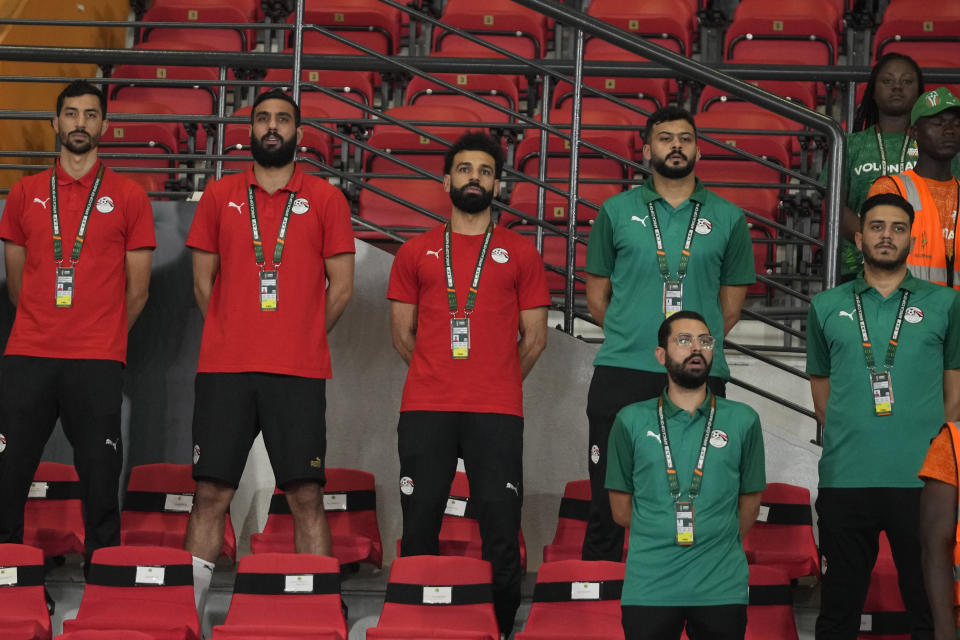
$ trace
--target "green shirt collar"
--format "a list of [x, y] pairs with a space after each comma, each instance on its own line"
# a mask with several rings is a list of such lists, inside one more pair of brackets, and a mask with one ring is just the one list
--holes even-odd
[[[898, 288], [907, 290], [914, 293], [918, 284], [920, 281], [912, 275], [908, 269], [904, 278], [901, 282]], [[864, 279], [864, 272], [862, 269], [853, 282], [853, 292], [860, 294], [872, 288]]]
[[[653, 176], [649, 176], [637, 189], [644, 205], [644, 206], [661, 199], [666, 205], [666, 201], [658, 194], [654, 188]], [[706, 204], [708, 191], [699, 178], [696, 177], [694, 190], [689, 199], [698, 202], [702, 205]]]
[[[665, 388], [661, 395], [663, 399], [664, 415], [667, 419], [671, 418], [685, 410], [676, 406], [670, 399]], [[705, 416], [709, 415], [712, 395], [712, 391], [708, 387], [704, 402], [697, 408], [697, 412]]]

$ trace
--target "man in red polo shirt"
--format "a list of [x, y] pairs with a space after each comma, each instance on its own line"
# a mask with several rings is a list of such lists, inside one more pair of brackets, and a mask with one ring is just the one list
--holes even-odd
[[302, 136], [299, 107], [287, 94], [275, 89], [258, 96], [251, 113], [252, 169], [217, 180], [207, 187], [196, 210], [187, 243], [193, 250], [195, 296], [205, 319], [195, 386], [193, 473], [198, 482], [185, 545], [193, 555], [197, 603], [200, 614], [224, 533], [224, 516], [237, 487], [253, 440], [261, 430], [278, 486], [284, 490], [294, 520], [296, 552], [332, 555], [331, 539], [323, 504], [325, 444], [325, 379], [332, 376], [327, 335], [351, 298], [355, 249], [348, 204], [341, 192], [326, 181], [306, 174], [294, 162], [295, 149]]
[[142, 187], [104, 167], [98, 157], [98, 141], [107, 128], [105, 95], [88, 82], [74, 81], [60, 93], [52, 125], [61, 145], [55, 168], [22, 179], [12, 187], [0, 220], [9, 295], [17, 310], [0, 369], [0, 542], [22, 542], [24, 509], [33, 475], [58, 418], [73, 449], [83, 507], [87, 560], [95, 549], [120, 543], [119, 477], [122, 465], [121, 420], [121, 373], [126, 357], [128, 331], [144, 307], [147, 297], [155, 237], [151, 205]]
[[484, 133], [466, 133], [446, 153], [443, 184], [453, 203], [450, 221], [406, 242], [398, 251], [393, 265], [388, 292], [394, 346], [409, 366], [398, 427], [403, 533], [401, 555], [438, 554], [438, 537], [446, 500], [457, 465], [458, 452], [462, 456], [470, 486], [470, 502], [480, 525], [483, 558], [492, 563], [494, 604], [502, 637], [510, 635], [520, 600], [521, 567], [518, 539], [522, 498], [523, 380], [545, 347], [547, 311], [550, 304], [543, 263], [534, 246], [518, 234], [492, 223], [490, 207], [504, 160], [501, 145]]

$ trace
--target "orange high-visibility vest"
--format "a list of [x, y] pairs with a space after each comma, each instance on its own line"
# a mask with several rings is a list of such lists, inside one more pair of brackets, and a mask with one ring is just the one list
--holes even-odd
[[948, 265], [945, 240], [937, 206], [931, 195], [924, 179], [912, 169], [902, 173], [888, 176], [896, 185], [901, 195], [911, 204], [915, 211], [915, 216], [911, 233], [914, 242], [912, 251], [907, 258], [907, 264], [913, 276], [938, 284], [948, 285], [948, 268], [953, 272], [951, 282], [953, 288], [960, 289], [960, 262], [954, 256], [953, 265]]
[[[960, 607], [960, 505], [958, 505], [958, 522], [955, 535], [955, 542], [953, 553], [954, 599], [955, 607]], [[953, 447], [955, 461], [958, 468], [958, 478], [960, 478], [960, 432], [957, 427], [953, 422], [947, 422], [945, 425], [950, 435]], [[960, 491], [958, 491], [958, 500], [960, 500]]]

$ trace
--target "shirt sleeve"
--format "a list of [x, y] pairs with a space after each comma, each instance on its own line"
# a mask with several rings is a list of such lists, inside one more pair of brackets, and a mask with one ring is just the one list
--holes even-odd
[[755, 411], [751, 410], [753, 420], [745, 434], [741, 452], [740, 473], [740, 493], [744, 494], [762, 491], [766, 488], [765, 473], [765, 451], [760, 420]]
[[616, 418], [608, 440], [605, 488], [631, 494], [635, 492], [632, 478], [634, 465], [633, 456], [633, 443], [623, 418], [624, 411], [620, 411]]
[[186, 246], [212, 253], [219, 253], [219, 221], [217, 201], [215, 190], [216, 183], [212, 183], [204, 192], [195, 210], [191, 227], [186, 242]]
[[396, 255], [392, 265], [388, 287], [387, 298], [394, 301], [412, 304], [419, 304], [419, 283], [416, 268], [415, 254], [412, 249], [412, 241], [408, 241], [401, 246]]
[[754, 259], [752, 243], [745, 215], [742, 211], [738, 209], [737, 216], [728, 239], [721, 268], [720, 284], [729, 286], [750, 285], [756, 283], [756, 269]]
[[944, 369], [956, 369], [960, 368], [960, 295], [952, 295], [953, 300], [949, 312], [949, 316], [946, 333], [944, 339], [944, 352], [943, 356], [944, 364]]
[[939, 434], [932, 441], [923, 464], [918, 474], [921, 479], [931, 479], [940, 481], [954, 486], [958, 486], [957, 473], [957, 467], [953, 447], [948, 429], [944, 427]]
[[829, 376], [831, 370], [829, 348], [818, 317], [815, 304], [811, 304], [808, 312], [806, 330], [807, 357], [806, 362], [806, 373], [818, 376]]
[[323, 257], [327, 258], [344, 253], [355, 253], [355, 245], [349, 206], [343, 194], [339, 189], [334, 188], [327, 200], [323, 213]]
[[0, 220], [0, 238], [22, 246], [26, 245], [26, 235], [23, 230], [21, 224], [21, 216], [24, 205], [24, 193], [22, 185], [22, 181], [18, 181], [9, 192]]
[[551, 300], [546, 281], [545, 267], [542, 258], [535, 248], [521, 238], [517, 245], [517, 249], [520, 254], [520, 267], [518, 271], [517, 293], [519, 308], [524, 310], [551, 305]]
[[591, 274], [609, 278], [613, 273], [616, 255], [613, 239], [613, 230], [609, 215], [604, 204], [593, 224], [589, 236], [585, 271]]
[[143, 189], [137, 184], [130, 181], [125, 210], [127, 226], [126, 233], [126, 251], [144, 248], [156, 248], [156, 240], [153, 213], [150, 201]]
[[867, 197], [871, 197], [875, 195], [886, 193], [891, 193], [903, 196], [896, 184], [889, 176], [881, 176], [872, 184], [868, 192]]

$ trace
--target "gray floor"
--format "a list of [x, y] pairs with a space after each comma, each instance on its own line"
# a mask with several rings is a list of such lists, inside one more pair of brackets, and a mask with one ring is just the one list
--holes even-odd
[[[346, 573], [342, 583], [343, 598], [348, 607], [349, 640], [364, 640], [367, 628], [375, 626], [382, 606], [389, 568], [385, 567], [383, 571], [363, 565], [358, 571]], [[83, 592], [83, 580], [78, 557], [69, 557], [65, 565], [49, 570], [46, 583], [49, 593], [56, 603], [53, 625], [54, 636], [61, 633], [63, 620], [75, 617]], [[224, 622], [229, 605], [233, 581], [233, 567], [228, 563], [220, 562], [215, 573], [203, 621], [204, 637], [210, 637], [212, 627]], [[812, 640], [819, 598], [819, 589], [815, 586], [800, 585], [794, 589], [795, 613], [800, 640]], [[517, 618], [516, 631], [521, 631], [529, 613], [535, 578], [535, 574], [528, 574], [524, 579], [521, 605]]]

